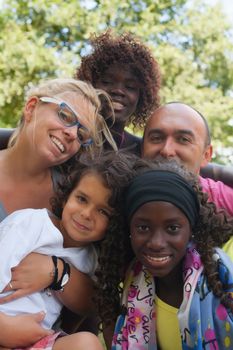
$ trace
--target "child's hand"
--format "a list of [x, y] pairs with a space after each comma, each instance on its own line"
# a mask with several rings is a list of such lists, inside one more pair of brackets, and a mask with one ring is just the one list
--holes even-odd
[[0, 304], [14, 300], [23, 296], [31, 294], [38, 291], [42, 290], [47, 287], [51, 283], [53, 278], [51, 274], [53, 270], [53, 263], [51, 257], [44, 255], [35, 253], [31, 253], [21, 261], [19, 265], [13, 268], [12, 269], [12, 276], [10, 284], [8, 284], [4, 290], [4, 292], [13, 290], [13, 292], [5, 297], [1, 297], [0, 293]]
[[52, 330], [48, 330], [41, 327], [40, 323], [45, 316], [44, 312], [33, 314], [26, 314], [15, 316], [10, 316], [0, 313], [0, 346], [12, 349], [12, 348], [29, 346], [35, 343], [42, 338], [54, 333]]

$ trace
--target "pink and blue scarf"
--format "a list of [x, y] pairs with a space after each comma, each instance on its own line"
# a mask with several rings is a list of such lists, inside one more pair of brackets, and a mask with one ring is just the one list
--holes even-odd
[[[226, 350], [233, 349], [233, 314], [223, 306], [218, 298], [214, 296], [207, 286], [206, 279], [200, 257], [194, 246], [190, 245], [187, 249], [183, 267], [184, 287], [184, 294], [183, 301], [179, 310], [178, 315], [183, 350]], [[118, 317], [114, 333], [112, 345], [112, 350], [157, 350], [156, 334], [155, 293], [156, 287], [153, 278], [147, 270], [142, 266], [140, 262], [136, 261], [131, 266], [127, 274], [122, 300], [122, 304], [125, 306], [126, 312]], [[220, 249], [216, 248], [215, 258], [218, 265], [219, 277], [231, 299], [233, 295], [233, 264], [227, 255]]]

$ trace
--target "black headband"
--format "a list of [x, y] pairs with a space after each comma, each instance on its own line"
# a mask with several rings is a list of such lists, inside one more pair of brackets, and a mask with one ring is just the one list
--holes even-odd
[[199, 214], [199, 201], [196, 193], [190, 184], [183, 178], [179, 175], [173, 172], [160, 170], [151, 170], [134, 178], [127, 190], [126, 193], [125, 211], [128, 222], [129, 222], [132, 216], [139, 207], [148, 202], [155, 201], [163, 201], [172, 203], [184, 213], [188, 219], [192, 227], [196, 224]]

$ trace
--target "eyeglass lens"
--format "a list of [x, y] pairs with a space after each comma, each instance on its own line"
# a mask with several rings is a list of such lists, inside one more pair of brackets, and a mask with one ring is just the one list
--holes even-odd
[[70, 127], [77, 125], [77, 135], [80, 142], [80, 143], [84, 143], [88, 141], [90, 141], [91, 138], [89, 130], [84, 127], [78, 120], [77, 117], [69, 107], [64, 103], [62, 103], [58, 112], [59, 117], [65, 126]]

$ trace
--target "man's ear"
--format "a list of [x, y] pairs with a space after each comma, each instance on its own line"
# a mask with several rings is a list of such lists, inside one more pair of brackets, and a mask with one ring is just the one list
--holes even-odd
[[33, 114], [34, 111], [39, 101], [38, 97], [34, 96], [33, 96], [29, 98], [25, 105], [24, 110], [24, 119], [26, 122], [30, 122], [32, 118]]
[[211, 160], [212, 158], [213, 149], [212, 145], [208, 145], [205, 150], [203, 154], [203, 159], [201, 164], [201, 168], [202, 167], [206, 166]]

